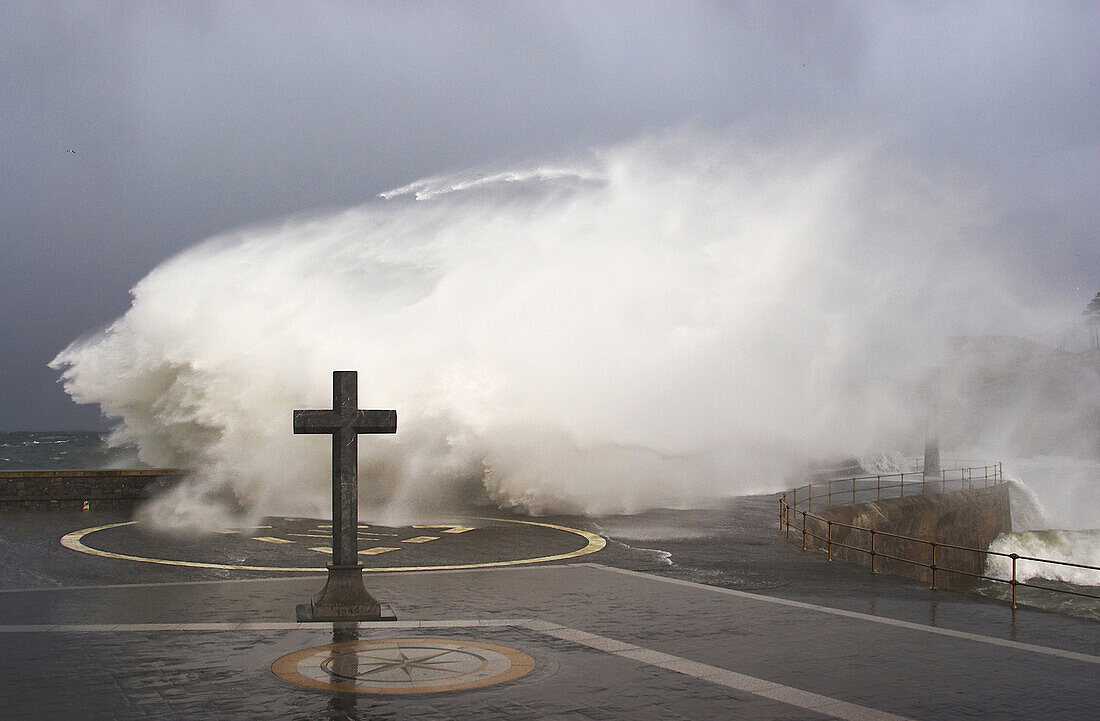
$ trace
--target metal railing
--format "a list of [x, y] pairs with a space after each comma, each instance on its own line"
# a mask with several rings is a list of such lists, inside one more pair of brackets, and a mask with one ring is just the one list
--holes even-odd
[[998, 462], [990, 465], [944, 469], [937, 474], [927, 477], [922, 471], [858, 476], [811, 483], [797, 487], [783, 494], [784, 504], [789, 493], [791, 497], [790, 505], [796, 510], [802, 505], [812, 512], [815, 499], [819, 506], [824, 502], [825, 507], [834, 505], [834, 500], [845, 505], [882, 500], [886, 491], [888, 498], [920, 495], [951, 490], [968, 490], [978, 487], [989, 487], [1003, 482], [1002, 464]]
[[[942, 470], [939, 478], [927, 478], [921, 472], [856, 477], [808, 484], [781, 494], [779, 515], [780, 530], [790, 540], [792, 525], [796, 536], [801, 533], [803, 551], [808, 550], [811, 544], [827, 553], [829, 562], [833, 560], [835, 549], [843, 549], [868, 557], [870, 572], [878, 573], [876, 561], [884, 559], [928, 570], [931, 577], [931, 589], [935, 590], [941, 574], [955, 574], [973, 579], [1010, 584], [1012, 609], [1017, 609], [1017, 588], [1021, 587], [1082, 597], [1100, 601], [1100, 595], [1024, 581], [1018, 578], [1018, 562], [1028, 562], [1095, 571], [1100, 579], [1100, 567], [945, 543], [834, 521], [812, 513], [816, 487], [818, 504], [833, 505], [834, 500], [847, 505], [884, 499], [883, 491], [898, 491], [885, 498], [903, 498], [908, 487], [910, 496], [993, 486], [1003, 483], [1002, 465], [997, 463], [992, 465]], [[981, 559], [980, 572], [942, 564], [944, 550], [975, 554]], [[896, 549], [904, 542], [924, 547], [924, 560], [884, 551], [879, 544], [883, 538], [892, 540]], [[1011, 572], [1008, 578], [986, 574], [989, 556], [1010, 559]], [[848, 529], [852, 544], [834, 539], [834, 527]], [[868, 539], [866, 545], [856, 545], [854, 537], [862, 534]], [[861, 493], [867, 498], [858, 501]]]

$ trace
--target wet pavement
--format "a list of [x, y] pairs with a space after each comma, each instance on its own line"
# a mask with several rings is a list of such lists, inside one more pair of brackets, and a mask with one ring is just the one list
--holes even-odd
[[[396, 610], [398, 623], [343, 626], [295, 623], [294, 608], [319, 590], [325, 575], [304, 569], [324, 563], [324, 522], [285, 518], [205, 539], [164, 538], [119, 524], [130, 519], [105, 513], [2, 514], [0, 527], [0, 718], [41, 719], [235, 718], [598, 719], [1084, 719], [1100, 717], [1100, 624], [1025, 608], [1012, 613], [1004, 603], [963, 593], [929, 591], [923, 584], [882, 576], [799, 551], [776, 533], [770, 498], [757, 498], [706, 511], [660, 511], [633, 517], [531, 519], [541, 526], [456, 516], [428, 528], [373, 527], [359, 547], [399, 549], [363, 556], [380, 570], [365, 577], [373, 594]], [[92, 527], [80, 540], [100, 555], [61, 545], [61, 538]], [[292, 678], [313, 677], [315, 688], [275, 675], [271, 667], [283, 658]], [[604, 548], [569, 556], [592, 545], [593, 532], [609, 538]], [[366, 682], [380, 679], [406, 692], [381, 692]], [[437, 568], [498, 562], [514, 565], [444, 570]]]

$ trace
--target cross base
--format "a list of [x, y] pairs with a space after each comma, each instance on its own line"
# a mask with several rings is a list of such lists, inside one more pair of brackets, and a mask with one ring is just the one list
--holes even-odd
[[319, 621], [376, 621], [397, 620], [391, 608], [379, 603], [366, 589], [362, 579], [363, 566], [359, 565], [349, 566], [328, 565], [329, 575], [325, 585], [309, 604], [296, 605], [296, 614], [298, 622]]

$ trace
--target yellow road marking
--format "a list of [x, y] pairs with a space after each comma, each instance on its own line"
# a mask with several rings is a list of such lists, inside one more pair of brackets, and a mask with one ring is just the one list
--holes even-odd
[[374, 547], [358, 551], [359, 555], [375, 555], [400, 550], [399, 548], [389, 547]]
[[[364, 572], [403, 572], [487, 568], [544, 563], [572, 558], [597, 552], [605, 547], [606, 541], [603, 537], [583, 530], [542, 522], [485, 517], [476, 517], [472, 520], [482, 520], [501, 523], [510, 523], [547, 528], [577, 535], [586, 540], [586, 545], [578, 550], [564, 553], [530, 558], [476, 563], [414, 566], [363, 568]], [[327, 572], [327, 567], [284, 567], [213, 563], [144, 557], [107, 551], [88, 546], [82, 540], [87, 536], [97, 532], [135, 524], [137, 521], [127, 521], [78, 530], [65, 535], [60, 543], [71, 550], [101, 557], [157, 564], [210, 569], [300, 573], [307, 572]]]
[[264, 536], [262, 537], [253, 537], [252, 540], [262, 541], [267, 543], [278, 544], [291, 544], [295, 543], [294, 541], [275, 537]]
[[[310, 531], [317, 535], [288, 533], [287, 535], [315, 537], [322, 537], [327, 538], [331, 537], [331, 526], [324, 525]], [[396, 536], [396, 534], [376, 532], [365, 530], [371, 527], [361, 523], [358, 527], [358, 535], [363, 536]]]
[[401, 542], [408, 543], [424, 543], [436, 540], [440, 537], [434, 536], [418, 536], [411, 538], [405, 539]]
[[332, 553], [332, 547], [311, 547], [309, 550], [315, 551], [331, 555]]
[[452, 525], [417, 525], [412, 528], [441, 529], [443, 533], [454, 534], [464, 533], [468, 531], [475, 530], [475, 528]]

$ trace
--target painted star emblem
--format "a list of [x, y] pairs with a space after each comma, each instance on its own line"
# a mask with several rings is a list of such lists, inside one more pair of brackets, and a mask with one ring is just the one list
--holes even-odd
[[417, 669], [454, 674], [462, 673], [461, 669], [447, 668], [445, 664], [459, 663], [459, 659], [441, 661], [441, 657], [453, 653], [450, 649], [432, 651], [421, 655], [407, 655], [404, 648], [396, 648], [397, 658], [387, 658], [370, 654], [360, 654], [360, 669], [358, 676], [362, 678], [384, 674], [395, 671], [404, 673], [409, 680], [413, 681], [413, 671]]

